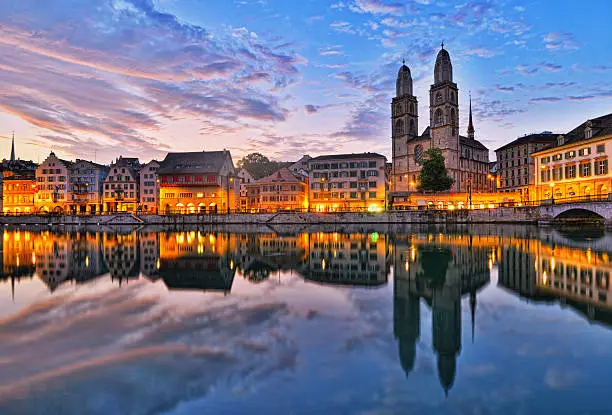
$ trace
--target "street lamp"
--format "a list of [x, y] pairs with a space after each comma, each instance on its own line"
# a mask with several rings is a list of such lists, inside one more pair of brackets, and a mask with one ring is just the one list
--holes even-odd
[[551, 189], [551, 204], [554, 204], [554, 183], [550, 183], [549, 185]]

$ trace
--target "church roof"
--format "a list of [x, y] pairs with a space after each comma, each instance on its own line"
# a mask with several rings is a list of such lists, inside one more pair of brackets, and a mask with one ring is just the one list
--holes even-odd
[[409, 67], [404, 64], [399, 68], [398, 75], [402, 74], [402, 73], [406, 72], [410, 75], [411, 73]]
[[481, 143], [480, 141], [463, 136], [460, 136], [460, 144], [463, 145], [477, 149], [482, 150], [488, 151], [488, 148]]

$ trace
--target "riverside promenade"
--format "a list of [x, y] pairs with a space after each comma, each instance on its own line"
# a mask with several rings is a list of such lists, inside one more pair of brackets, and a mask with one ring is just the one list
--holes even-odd
[[351, 224], [436, 224], [504, 223], [550, 225], [561, 219], [568, 219], [587, 222], [597, 220], [604, 223], [607, 228], [612, 227], [612, 203], [600, 203], [593, 204], [581, 203], [550, 206], [503, 207], [493, 209], [463, 210], [415, 210], [382, 212], [378, 213], [354, 212], [320, 213], [310, 212], [294, 213], [271, 213], [251, 214], [247, 213], [223, 214], [188, 214], [164, 215], [148, 214], [144, 215], [125, 213], [98, 215], [42, 215], [4, 216], [0, 217], [0, 224], [23, 225], [46, 225], [95, 226], [130, 225], [136, 226], [155, 225], [167, 225], [171, 226], [194, 225], [292, 225], [328, 224], [332, 225]]

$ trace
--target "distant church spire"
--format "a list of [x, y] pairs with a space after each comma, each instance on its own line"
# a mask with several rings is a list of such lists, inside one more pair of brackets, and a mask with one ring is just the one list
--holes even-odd
[[12, 141], [11, 150], [10, 161], [15, 161], [15, 149], [14, 136], [14, 132], [13, 130], [12, 137]]
[[476, 299], [476, 294], [473, 290], [470, 294], [470, 301], [471, 321], [472, 343], [474, 343], [475, 322]]
[[475, 131], [473, 124], [472, 115], [471, 93], [470, 92], [469, 105], [469, 121], [467, 129], [467, 133], [469, 138], [474, 139], [474, 135]]

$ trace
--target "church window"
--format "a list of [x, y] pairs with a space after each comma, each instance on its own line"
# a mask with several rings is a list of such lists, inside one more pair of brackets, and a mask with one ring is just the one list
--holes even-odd
[[450, 95], [450, 100], [451, 102], [455, 102], [454, 94], [451, 90]]
[[410, 120], [410, 128], [409, 133], [414, 135], [415, 133], [416, 135], [415, 125], [414, 120]]
[[436, 106], [437, 104], [441, 104], [442, 102], [442, 94], [439, 92], [438, 92], [435, 97], [435, 102]]
[[443, 123], [443, 114], [441, 109], [437, 109], [435, 113], [434, 119], [435, 123], [436, 126], [444, 124]]
[[455, 119], [456, 117], [455, 110], [451, 108], [450, 115], [450, 123], [451, 125], [455, 125]]
[[414, 114], [413, 113], [415, 112], [414, 106], [415, 105], [411, 103], [410, 106], [410, 113]]
[[396, 111], [399, 115], [402, 111], [402, 106], [401, 104], [397, 104], [396, 109]]
[[421, 164], [422, 163], [423, 153], [423, 148], [420, 144], [415, 147], [414, 157], [415, 161], [417, 164]]
[[404, 123], [401, 119], [397, 121], [395, 125], [395, 134], [396, 136], [405, 134], [404, 133]]

